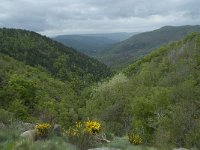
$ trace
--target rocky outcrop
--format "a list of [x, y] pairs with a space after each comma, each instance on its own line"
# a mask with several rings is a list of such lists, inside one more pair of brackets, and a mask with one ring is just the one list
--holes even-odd
[[172, 150], [187, 150], [189, 149], [183, 148], [175, 148]]
[[34, 141], [37, 139], [37, 131], [35, 128], [34, 130], [30, 130], [23, 132], [20, 136], [26, 139]]
[[56, 135], [60, 136], [61, 134], [61, 125], [57, 124], [55, 124], [53, 129], [53, 133]]
[[2, 129], [6, 128], [5, 124], [1, 122], [0, 123], [0, 129]]
[[13, 122], [12, 127], [16, 128], [22, 132], [23, 132], [34, 129], [34, 127], [35, 125], [31, 123], [25, 123], [21, 121], [18, 121], [14, 123]]
[[100, 148], [88, 149], [89, 150], [121, 150], [119, 149], [111, 148], [105, 147]]

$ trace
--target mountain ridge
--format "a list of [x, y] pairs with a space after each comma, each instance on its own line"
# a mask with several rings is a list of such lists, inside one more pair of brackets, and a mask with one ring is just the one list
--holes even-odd
[[0, 29], [0, 53], [8, 55], [31, 66], [36, 67], [42, 67], [49, 71], [51, 75], [62, 80], [66, 80], [72, 82], [81, 82], [81, 80], [85, 81], [85, 85], [94, 81], [98, 81], [102, 79], [111, 75], [112, 74], [109, 68], [105, 65], [101, 63], [97, 60], [89, 57], [79, 52], [74, 49], [67, 47], [62, 44], [55, 41], [45, 36], [41, 36], [40, 34], [30, 31], [17, 29], [8, 29], [2, 28], [4, 29]]
[[53, 39], [64, 44], [64, 45], [72, 47], [90, 56], [96, 56], [97, 53], [102, 50], [120, 41], [124, 40], [128, 38], [132, 35], [136, 34], [138, 33], [132, 32], [134, 33], [118, 32], [120, 33], [115, 33], [89, 34], [80, 34], [64, 35], [60, 35], [52, 37], [52, 39]]
[[193, 32], [200, 32], [200, 25], [190, 26], [191, 25], [187, 25], [185, 26], [166, 26], [159, 29], [142, 33], [135, 35], [134, 35], [130, 38], [124, 41], [120, 42], [105, 50], [98, 54], [96, 58], [100, 60], [102, 62], [114, 68], [123, 68], [121, 67], [127, 65], [141, 57], [148, 53], [152, 50], [162, 45], [163, 44], [167, 44], [167, 43], [179, 40], [185, 36]]

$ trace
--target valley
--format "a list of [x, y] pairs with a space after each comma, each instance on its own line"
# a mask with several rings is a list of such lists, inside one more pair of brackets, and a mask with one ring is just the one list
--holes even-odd
[[[172, 149], [176, 147], [183, 147], [196, 150], [200, 148], [199, 126], [200, 122], [200, 75], [200, 33], [190, 33], [193, 31], [198, 31], [199, 26], [188, 26], [184, 27], [166, 27], [150, 32], [132, 36], [131, 39], [137, 39], [136, 42], [140, 43], [142, 36], [147, 43], [137, 44], [142, 46], [132, 54], [136, 59], [130, 57], [124, 62], [125, 66], [116, 72], [112, 71], [109, 67], [99, 61], [51, 39], [47, 37], [31, 31], [16, 29], [8, 29], [4, 28], [0, 29], [0, 121], [3, 130], [0, 130], [0, 149], [28, 149], [32, 150], [41, 149], [64, 149], [69, 146], [73, 150], [79, 149], [84, 150], [95, 147], [107, 147], [126, 150], [143, 149]], [[22, 124], [31, 123], [36, 131], [36, 141], [24, 140], [20, 135], [24, 128], [16, 128], [20, 120]], [[121, 45], [127, 45], [127, 52], [132, 51], [131, 47], [127, 42], [137, 45], [129, 39], [121, 42]], [[55, 134], [54, 128], [57, 124], [63, 128], [59, 130], [59, 136]], [[107, 58], [114, 55], [110, 55], [113, 51], [107, 51]], [[104, 143], [97, 141], [100, 139], [108, 142]], [[112, 57], [108, 60], [115, 62], [115, 59]], [[119, 48], [117, 53], [122, 53]], [[52, 128], [50, 131], [44, 128]], [[168, 31], [173, 29], [173, 33]], [[151, 37], [147, 39], [147, 34]], [[157, 37], [161, 41], [156, 41]]]

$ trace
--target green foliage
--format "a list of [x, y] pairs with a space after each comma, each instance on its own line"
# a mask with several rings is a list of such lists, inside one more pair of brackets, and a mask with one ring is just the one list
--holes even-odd
[[65, 81], [65, 80], [73, 83], [75, 90], [79, 90], [91, 83], [99, 81], [104, 78], [109, 76], [112, 74], [109, 68], [105, 65], [101, 63], [96, 60], [78, 52], [71, 48], [67, 47], [44, 36], [42, 36], [34, 32], [24, 30], [14, 29], [8, 29], [4, 28], [0, 30], [0, 53], [8, 55], [31, 66], [38, 67], [42, 67], [48, 71], [53, 76]]
[[[5, 131], [0, 131], [0, 139], [1, 137], [1, 133], [3, 133], [3, 135], [4, 141], [0, 141], [0, 149], [7, 150], [77, 150], [77, 148], [73, 145], [69, 143], [67, 143], [63, 137], [51, 137], [50, 139], [44, 140], [39, 140], [35, 142], [28, 140], [19, 138], [19, 132], [16, 137], [16, 134], [13, 130], [9, 129], [9, 132]], [[4, 138], [9, 136], [10, 137], [14, 137], [16, 138]]]
[[12, 123], [10, 122], [14, 119], [13, 114], [3, 109], [0, 109], [0, 122], [5, 123], [3, 124], [7, 124]]
[[190, 148], [194, 147], [199, 148], [199, 141], [200, 101], [199, 103], [200, 95], [200, 73], [199, 69], [200, 43], [200, 34], [195, 33], [188, 36], [181, 41], [172, 43], [159, 48], [130, 66], [124, 71], [124, 74], [117, 75], [109, 81], [104, 82], [93, 88], [93, 91], [86, 103], [86, 110], [89, 114], [94, 116], [103, 120], [108, 131], [112, 131], [116, 135], [123, 135], [131, 130], [139, 132], [142, 137], [144, 144], [154, 144], [160, 149], [170, 149], [174, 147], [183, 147]]
[[156, 150], [156, 149], [144, 146], [140, 145], [142, 146], [137, 146], [132, 144], [128, 141], [128, 137], [116, 137], [107, 145], [105, 146], [118, 149], [125, 150]]
[[20, 120], [27, 121], [32, 121], [30, 120], [31, 118], [28, 112], [28, 108], [22, 104], [23, 103], [19, 100], [15, 100], [11, 102], [9, 106], [8, 110], [13, 113], [15, 118]]
[[[124, 132], [123, 130], [123, 126], [121, 123], [124, 119], [126, 120], [129, 116], [129, 114], [126, 114], [126, 111], [129, 106], [128, 103], [129, 99], [126, 100], [125, 97], [129, 98], [128, 97], [125, 89], [128, 80], [127, 79], [123, 74], [117, 74], [113, 79], [108, 82], [103, 83], [98, 85], [98, 86], [93, 89], [94, 92], [90, 94], [91, 98], [86, 102], [86, 108], [91, 117], [96, 116], [97, 116], [106, 123], [105, 129], [109, 131], [118, 134], [116, 135], [120, 135]], [[123, 105], [124, 106], [126, 107], [124, 109]]]
[[88, 120], [84, 122], [77, 122], [76, 125], [75, 125], [69, 129], [66, 133], [70, 142], [76, 145], [77, 145], [78, 149], [83, 150], [87, 150], [89, 148], [93, 147], [98, 144], [96, 143], [98, 142], [95, 137], [96, 136], [100, 133], [101, 128], [101, 124], [97, 121], [93, 120]]
[[[1, 76], [2, 84], [0, 88], [0, 107], [13, 113], [16, 118], [24, 121], [33, 122], [37, 120], [48, 122], [56, 122], [61, 124], [67, 128], [76, 121], [78, 116], [78, 112], [79, 104], [78, 106], [79, 99], [72, 88], [70, 82], [63, 82], [57, 79], [52, 78], [46, 71], [34, 68], [27, 65], [14, 59], [4, 55], [0, 55], [0, 72]], [[69, 114], [72, 108], [74, 110], [73, 115]]]
[[153, 31], [141, 33], [133, 36], [126, 40], [115, 44], [112, 46], [99, 53], [97, 58], [106, 64], [110, 66], [115, 69], [122, 69], [128, 65], [133, 63], [135, 61], [144, 56], [155, 49], [156, 48], [164, 44], [169, 44], [167, 43], [179, 40], [185, 36], [190, 34], [193, 32], [200, 32], [200, 25], [195, 25], [197, 26], [181, 26], [177, 27], [169, 26], [163, 27], [159, 29]]

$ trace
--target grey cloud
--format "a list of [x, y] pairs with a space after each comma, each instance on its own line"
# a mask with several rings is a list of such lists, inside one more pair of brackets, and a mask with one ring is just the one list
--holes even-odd
[[154, 29], [166, 25], [200, 24], [200, 10], [198, 7], [200, 4], [200, 0], [58, 0], [1, 0], [0, 11], [0, 27], [4, 27], [23, 28], [49, 35], [59, 34], [86, 33], [111, 32], [124, 31], [128, 32], [133, 31], [144, 31]]

